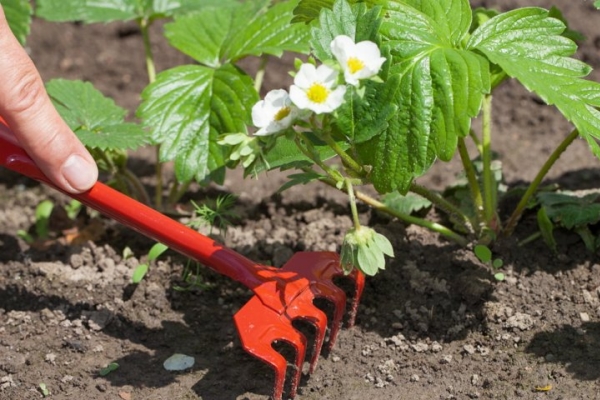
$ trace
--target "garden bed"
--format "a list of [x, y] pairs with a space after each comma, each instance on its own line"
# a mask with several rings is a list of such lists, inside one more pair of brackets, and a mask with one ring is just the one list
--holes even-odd
[[[362, 218], [391, 239], [397, 255], [382, 273], [368, 280], [355, 328], [343, 330], [333, 351], [322, 355], [315, 373], [301, 381], [299, 399], [591, 399], [600, 397], [600, 265], [575, 234], [557, 231], [558, 255], [554, 255], [540, 239], [523, 247], [516, 244], [537, 230], [535, 215], [526, 215], [512, 239], [499, 241], [493, 251], [503, 258], [506, 279], [499, 283], [468, 249], [463, 249], [422, 228], [402, 225], [360, 208]], [[35, 205], [47, 198], [64, 205], [67, 198], [8, 171], [0, 170], [0, 397], [13, 400], [43, 398], [38, 384], [45, 383], [54, 399], [268, 399], [272, 386], [272, 372], [241, 349], [231, 316], [251, 297], [247, 289], [206, 269], [201, 273], [202, 285], [189, 291], [178, 291], [185, 260], [174, 253], [165, 254], [137, 287], [130, 284], [131, 273], [153, 242], [108, 220], [86, 216], [79, 222], [80, 239], [69, 245], [64, 237], [32, 247], [19, 238], [16, 231], [32, 229]], [[239, 217], [224, 237], [227, 245], [256, 261], [281, 265], [295, 252], [303, 250], [338, 250], [351, 221], [344, 197], [324, 186], [310, 185], [275, 194], [285, 175], [270, 173], [255, 180], [242, 180], [240, 171], [231, 173], [222, 187], [192, 188], [188, 197], [200, 203], [223, 192], [240, 196], [235, 209]], [[135, 71], [144, 71], [140, 32], [131, 24], [88, 25], [56, 24], [35, 20], [28, 47], [45, 80], [57, 77], [89, 80], [124, 107], [134, 110], [146, 79]], [[514, 187], [532, 179], [542, 163], [571, 129], [560, 115], [510, 80], [495, 95], [494, 150], [501, 156], [507, 185]], [[592, 156], [582, 139], [569, 148], [549, 174], [548, 181], [570, 190], [596, 188], [600, 179], [600, 162]], [[587, 35], [577, 57], [596, 68], [600, 67], [600, 15], [587, 0], [559, 4], [572, 28]], [[459, 164], [440, 164], [418, 182], [440, 190], [451, 182]], [[140, 151], [132, 155], [131, 168], [152, 188], [152, 152]], [[163, 361], [176, 352], [195, 357], [193, 369], [179, 374], [164, 370]], [[155, 50], [159, 70], [181, 63], [185, 58], [158, 40]], [[273, 89], [288, 82], [287, 65], [274, 65], [266, 74]], [[487, 7], [499, 4], [505, 10], [524, 5], [551, 6], [553, 1], [506, 1], [484, 2]], [[56, 214], [51, 218], [55, 233], [68, 227], [63, 216]], [[98, 372], [110, 362], [119, 363], [119, 369], [103, 377]], [[124, 247], [131, 248], [136, 256], [123, 260]]]

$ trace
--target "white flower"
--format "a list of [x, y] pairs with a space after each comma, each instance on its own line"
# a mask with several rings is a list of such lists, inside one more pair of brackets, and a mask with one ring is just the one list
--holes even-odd
[[338, 72], [329, 66], [321, 65], [318, 68], [311, 64], [305, 63], [300, 68], [294, 79], [294, 84], [290, 88], [290, 97], [296, 106], [301, 109], [308, 109], [318, 114], [331, 112], [338, 108], [342, 103], [346, 89], [345, 85], [336, 87], [337, 83]]
[[331, 44], [331, 51], [341, 65], [344, 72], [345, 79], [348, 84], [357, 85], [359, 80], [375, 76], [379, 71], [386, 58], [382, 57], [379, 49], [376, 44], [370, 41], [363, 41], [356, 44], [349, 36], [341, 35], [334, 38]]
[[253, 124], [260, 129], [254, 134], [257, 136], [264, 136], [273, 134], [281, 131], [291, 126], [297, 114], [297, 108], [293, 105], [289, 95], [284, 89], [271, 90], [265, 97], [265, 99], [260, 101], [253, 106], [252, 111], [252, 116]]

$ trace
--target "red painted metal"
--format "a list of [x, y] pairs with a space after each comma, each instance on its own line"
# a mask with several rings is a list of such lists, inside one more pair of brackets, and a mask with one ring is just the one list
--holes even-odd
[[[283, 395], [287, 363], [284, 357], [272, 348], [272, 343], [279, 340], [287, 342], [295, 349], [294, 372], [289, 397], [295, 397], [306, 352], [307, 342], [305, 337], [291, 325], [293, 319], [302, 319], [314, 325], [316, 331], [309, 372], [313, 372], [325, 337], [327, 322], [326, 314], [312, 304], [315, 298], [325, 298], [334, 304], [334, 313], [329, 339], [330, 348], [334, 345], [340, 327], [346, 304], [346, 294], [332, 282], [334, 277], [343, 275], [338, 254], [330, 252], [302, 252], [295, 255], [280, 269], [255, 263], [236, 252], [143, 204], [99, 182], [83, 194], [69, 194], [57, 188], [42, 172], [22, 148], [4, 121], [0, 117], [0, 165], [44, 183], [121, 223], [245, 285], [255, 293], [254, 297], [235, 314], [234, 319], [242, 344], [246, 351], [270, 365], [275, 372], [273, 399], [280, 400]], [[364, 276], [357, 271], [348, 276], [354, 280], [355, 288], [349, 321], [351, 327], [354, 323], [357, 306], [364, 287]]]

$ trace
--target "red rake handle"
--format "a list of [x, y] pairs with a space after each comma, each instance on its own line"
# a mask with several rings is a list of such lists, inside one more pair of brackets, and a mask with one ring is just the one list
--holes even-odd
[[42, 172], [35, 163], [19, 145], [16, 139], [10, 130], [0, 118], [0, 165], [31, 178], [42, 182], [117, 221], [153, 239], [186, 256], [196, 260], [218, 272], [235, 280], [254, 290], [266, 281], [273, 280], [276, 269], [255, 263], [241, 255], [186, 226], [131, 198], [99, 182], [94, 185], [89, 191], [79, 194], [67, 193], [55, 186]]

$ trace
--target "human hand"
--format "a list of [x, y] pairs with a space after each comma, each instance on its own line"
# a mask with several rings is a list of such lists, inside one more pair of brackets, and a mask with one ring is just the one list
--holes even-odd
[[3, 9], [0, 4], [0, 114], [10, 127], [22, 148], [26, 151], [48, 178], [60, 188], [71, 193], [78, 193], [88, 190], [97, 180], [98, 170], [93, 158], [60, 116], [52, 104], [46, 92], [41, 78], [32, 61], [12, 33], [7, 23]]

